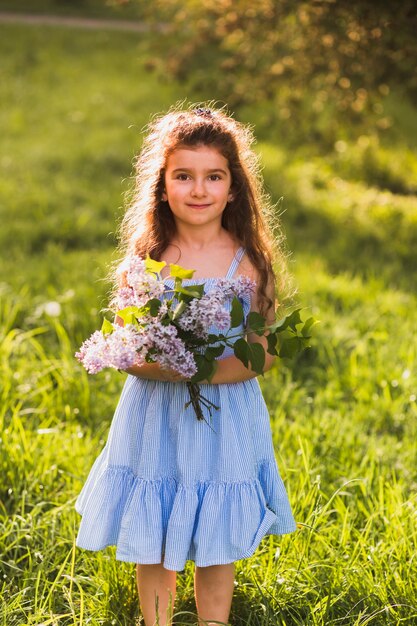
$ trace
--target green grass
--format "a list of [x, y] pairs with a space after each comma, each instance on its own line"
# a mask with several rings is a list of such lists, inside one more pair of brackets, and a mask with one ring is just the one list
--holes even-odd
[[31, 0], [0, 0], [0, 11], [4, 11], [17, 13], [46, 14], [66, 16], [79, 16], [93, 18], [103, 18], [128, 20], [141, 18], [144, 10], [144, 3], [139, 0], [127, 3], [119, 2], [116, 0], [36, 0], [36, 3]]
[[369, 276], [382, 274], [386, 282], [408, 289], [415, 289], [417, 284], [409, 268], [417, 263], [417, 199], [415, 192], [417, 181], [417, 153], [400, 145], [393, 145], [390, 150], [380, 146], [376, 140], [363, 137], [353, 145], [341, 141], [343, 153], [329, 152], [325, 157], [313, 156], [301, 151], [289, 158], [285, 148], [266, 143], [260, 143], [259, 148], [265, 165], [264, 174], [269, 191], [276, 198], [282, 197], [280, 208], [288, 234], [290, 247], [316, 254], [318, 249], [332, 272], [347, 270]]
[[[4, 253], [0, 268], [0, 427], [0, 550], [1, 626], [132, 625], [139, 613], [133, 565], [116, 562], [112, 548], [97, 554], [73, 548], [79, 520], [73, 504], [98, 450], [103, 446], [124, 377], [115, 371], [88, 377], [72, 356], [82, 341], [99, 323], [100, 308], [106, 305], [106, 273], [113, 257], [114, 235], [129, 180], [133, 155], [140, 145], [140, 130], [152, 114], [189, 95], [175, 84], [159, 83], [143, 69], [148, 36], [3, 25], [0, 38], [3, 151], [0, 160], [0, 242]], [[416, 151], [394, 135], [383, 145], [372, 138], [342, 145], [323, 155], [319, 145], [292, 151], [265, 140], [259, 143], [268, 187], [276, 200], [283, 196], [283, 221], [293, 253], [291, 264], [299, 289], [299, 302], [318, 319], [313, 348], [288, 366], [277, 364], [261, 383], [270, 411], [273, 442], [299, 527], [293, 536], [265, 538], [253, 558], [238, 562], [231, 623], [236, 626], [348, 626], [417, 624], [416, 518], [417, 514], [417, 392], [415, 328], [417, 323], [415, 283], [416, 197]], [[192, 582], [193, 566], [190, 562], [178, 579], [177, 624], [195, 624]]]

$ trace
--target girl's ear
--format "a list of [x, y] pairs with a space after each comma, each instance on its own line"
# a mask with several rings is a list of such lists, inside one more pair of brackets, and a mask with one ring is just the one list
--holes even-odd
[[231, 192], [229, 192], [228, 197], [228, 202], [232, 202], [234, 199], [234, 194]]
[[162, 196], [162, 201], [165, 202], [166, 202], [168, 198], [167, 197], [166, 191], [164, 190], [163, 189]]

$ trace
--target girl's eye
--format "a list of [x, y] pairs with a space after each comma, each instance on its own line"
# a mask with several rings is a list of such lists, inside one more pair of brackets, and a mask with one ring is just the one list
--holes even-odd
[[184, 173], [179, 173], [181, 174], [178, 174], [176, 178], [178, 179], [176, 180], [186, 180], [188, 179], [188, 175]]
[[210, 180], [221, 180], [221, 179], [220, 175], [216, 174], [212, 174], [211, 176], [210, 174]]

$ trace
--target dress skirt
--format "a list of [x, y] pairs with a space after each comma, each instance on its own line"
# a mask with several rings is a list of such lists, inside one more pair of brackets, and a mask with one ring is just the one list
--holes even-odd
[[110, 545], [116, 545], [116, 559], [145, 564], [163, 563], [166, 569], [182, 571], [187, 560], [193, 560], [198, 567], [229, 563], [252, 555], [265, 534], [288, 534], [296, 527], [283, 483], [276, 464], [267, 409], [257, 379], [231, 384], [201, 385], [202, 393], [219, 407], [206, 422], [197, 420], [193, 407], [183, 408], [189, 398], [186, 384], [145, 380], [128, 375], [111, 427], [107, 443], [94, 464], [76, 503], [76, 509], [82, 516], [77, 541], [77, 546], [91, 550], [100, 550]]

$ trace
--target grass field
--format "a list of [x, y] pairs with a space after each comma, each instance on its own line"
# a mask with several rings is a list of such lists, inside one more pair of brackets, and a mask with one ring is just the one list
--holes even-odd
[[[199, 97], [166, 80], [162, 84], [144, 70], [148, 36], [2, 25], [0, 43], [2, 66], [0, 122], [3, 142], [0, 185], [1, 249], [0, 361], [1, 399], [0, 494], [1, 626], [132, 625], [139, 615], [133, 565], [115, 562], [112, 549], [96, 554], [74, 549], [78, 518], [73, 505], [98, 449], [103, 445], [124, 378], [120, 373], [104, 373], [89, 378], [72, 356], [83, 339], [98, 325], [108, 286], [104, 280], [113, 252], [117, 227], [130, 178], [132, 157], [140, 144], [140, 132], [151, 114], [165, 109], [178, 99]], [[373, 135], [339, 143], [331, 153], [322, 154], [320, 146], [306, 145], [291, 151], [262, 134], [259, 143], [267, 186], [276, 201], [283, 195], [282, 219], [292, 253], [290, 264], [298, 286], [298, 301], [318, 319], [313, 348], [289, 366], [277, 365], [261, 382], [271, 415], [271, 426], [277, 457], [300, 529], [291, 536], [266, 538], [252, 558], [238, 563], [231, 623], [235, 626], [346, 626], [417, 624], [417, 593], [417, 423], [416, 328], [417, 150], [409, 139], [414, 122], [411, 107], [403, 103], [403, 122], [383, 143]], [[178, 578], [177, 624], [195, 624], [191, 562]]]
[[69, 16], [82, 16], [88, 18], [129, 19], [139, 19], [143, 16], [144, 2], [139, 0], [133, 3], [127, 3], [109, 0], [35, 0], [0, 0], [0, 11], [18, 13], [33, 14], [37, 15], [42, 14]]

